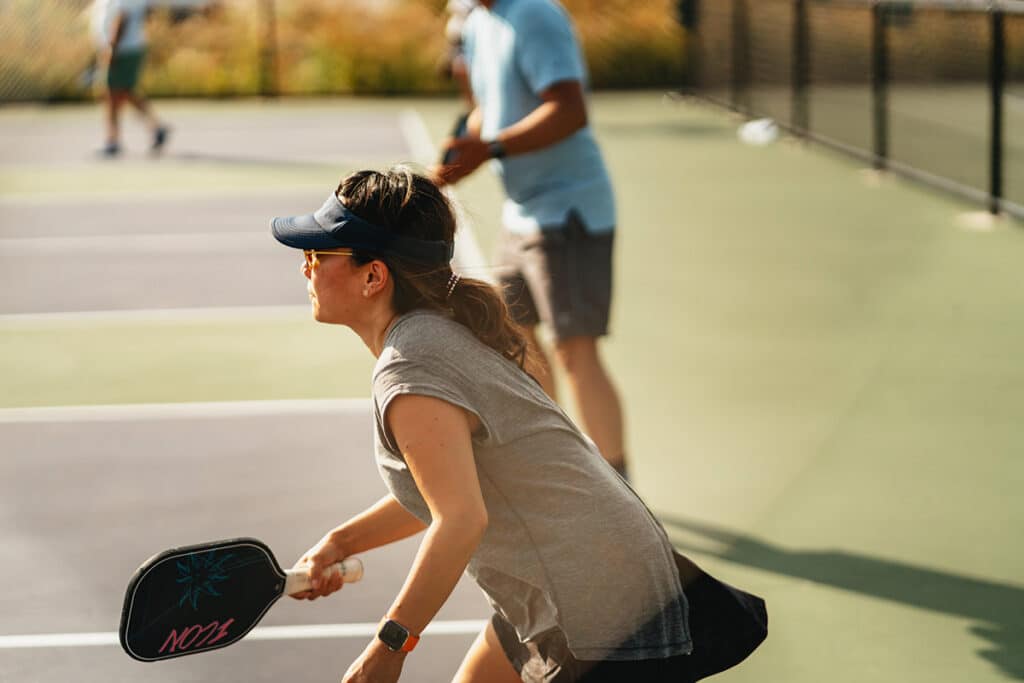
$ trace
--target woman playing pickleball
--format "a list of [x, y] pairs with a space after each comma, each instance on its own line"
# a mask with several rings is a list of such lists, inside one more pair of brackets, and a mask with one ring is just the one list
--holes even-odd
[[456, 275], [450, 266], [456, 223], [447, 199], [430, 180], [400, 166], [388, 172], [361, 171], [348, 176], [315, 214], [273, 220], [273, 235], [284, 245], [304, 251], [303, 269], [316, 321], [351, 327], [377, 359], [372, 384], [377, 465], [389, 491], [378, 503], [332, 530], [297, 563], [309, 566], [315, 588], [299, 598], [319, 598], [340, 589], [342, 581], [323, 569], [347, 557], [426, 531], [402, 590], [383, 613], [380, 631], [349, 669], [344, 681], [384, 683], [398, 680], [404, 661], [465, 570], [478, 584], [494, 608], [493, 617], [468, 652], [454, 680], [461, 682], [500, 683], [507, 681], [685, 681], [691, 644], [685, 598], [670, 543], [659, 523], [586, 437], [527, 372], [527, 346], [497, 291], [488, 283]]

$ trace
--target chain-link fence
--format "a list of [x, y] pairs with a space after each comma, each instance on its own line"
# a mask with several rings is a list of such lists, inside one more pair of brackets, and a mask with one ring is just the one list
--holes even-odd
[[[448, 87], [437, 71], [438, 60], [445, 50], [443, 3], [435, 0], [148, 0], [148, 50], [141, 88], [152, 95], [206, 97], [291, 94], [435, 92]], [[89, 98], [99, 75], [94, 68], [94, 40], [90, 34], [91, 0], [2, 0], [0, 10], [0, 102]]]
[[88, 87], [92, 79], [94, 50], [88, 38], [88, 14], [89, 0], [3, 0], [0, 7], [0, 101], [44, 99], [65, 96]]
[[993, 211], [1003, 209], [1024, 217], [1024, 144], [1018, 124], [1024, 121], [1024, 2], [1013, 0], [683, 0], [693, 35], [689, 86], [695, 93], [751, 116], [771, 117], [800, 136], [815, 139], [871, 161], [876, 167], [892, 169], [984, 203]]

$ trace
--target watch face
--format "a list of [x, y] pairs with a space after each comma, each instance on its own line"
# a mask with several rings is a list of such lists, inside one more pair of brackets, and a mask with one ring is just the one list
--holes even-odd
[[379, 631], [378, 638], [393, 650], [399, 650], [405, 643], [408, 638], [408, 631], [403, 627], [394, 621], [388, 620]]

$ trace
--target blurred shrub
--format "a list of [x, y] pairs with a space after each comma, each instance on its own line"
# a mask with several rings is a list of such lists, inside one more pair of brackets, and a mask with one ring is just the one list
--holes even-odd
[[142, 87], [147, 94], [171, 96], [210, 96], [251, 95], [259, 93], [259, 43], [256, 39], [260, 28], [259, 15], [253, 11], [252, 2], [221, 3], [206, 11], [180, 18], [165, 10], [153, 12], [148, 23], [149, 49]]
[[564, 0], [564, 4], [574, 18], [589, 67], [592, 86], [596, 88], [625, 88], [681, 85], [684, 79], [685, 69], [684, 31], [676, 19], [676, 0]]

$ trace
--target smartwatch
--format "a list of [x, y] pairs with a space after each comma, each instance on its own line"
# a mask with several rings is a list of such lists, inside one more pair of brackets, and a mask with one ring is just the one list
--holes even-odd
[[487, 143], [487, 146], [490, 158], [495, 159], [502, 159], [507, 155], [507, 151], [503, 143], [496, 139]]
[[377, 636], [391, 651], [398, 652], [411, 652], [420, 640], [419, 636], [415, 636], [410, 634], [409, 630], [394, 620], [387, 619], [382, 625]]

